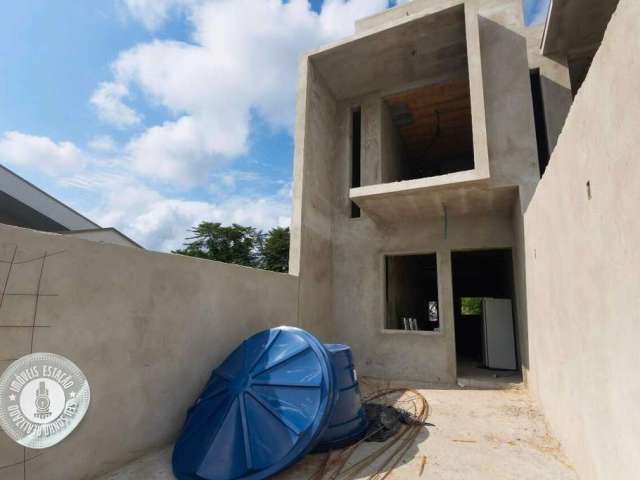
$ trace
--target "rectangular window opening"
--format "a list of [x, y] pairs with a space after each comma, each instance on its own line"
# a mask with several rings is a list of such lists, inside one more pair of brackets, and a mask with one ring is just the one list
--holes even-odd
[[538, 159], [540, 176], [542, 177], [548, 164], [550, 155], [548, 143], [546, 119], [545, 120], [544, 106], [542, 96], [541, 78], [539, 69], [533, 69], [530, 73], [531, 86], [533, 105], [535, 127], [538, 155]]
[[[351, 141], [351, 188], [356, 188], [361, 186], [361, 109], [357, 108], [352, 111], [351, 126], [352, 130]], [[351, 201], [351, 218], [359, 218], [361, 215], [360, 208], [355, 202]]]
[[423, 331], [439, 331], [440, 327], [436, 254], [426, 254], [422, 255], [394, 255], [385, 257], [386, 311], [385, 328], [392, 330]]
[[448, 40], [451, 44], [447, 50], [449, 63], [439, 68], [437, 76], [424, 76], [424, 85], [384, 96], [382, 104], [381, 143], [381, 181], [385, 183], [433, 177], [459, 172], [473, 170], [475, 166], [467, 44], [464, 23]]

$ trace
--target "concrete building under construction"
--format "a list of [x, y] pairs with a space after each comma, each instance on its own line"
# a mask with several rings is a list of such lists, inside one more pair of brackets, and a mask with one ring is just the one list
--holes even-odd
[[[552, 0], [545, 25], [524, 26], [521, 0], [414, 0], [357, 22], [354, 36], [307, 54], [300, 63], [295, 148], [290, 270], [288, 275], [94, 242], [0, 225], [0, 334], [0, 372], [14, 359], [34, 351], [55, 352], [74, 360], [91, 382], [92, 406], [80, 427], [63, 443], [35, 455], [0, 438], [0, 478], [49, 479], [95, 478], [174, 441], [186, 411], [215, 365], [242, 339], [264, 328], [285, 324], [306, 328], [324, 341], [350, 344], [361, 376], [429, 386], [469, 397], [460, 404], [470, 406], [479, 399], [457, 385], [491, 388], [503, 377], [529, 393], [581, 479], [636, 479], [640, 470], [638, 448], [640, 381], [636, 371], [640, 333], [640, 224], [637, 220], [640, 174], [640, 94], [640, 3], [636, 0]], [[541, 464], [525, 460], [548, 450], [521, 446], [518, 438], [489, 445], [484, 453], [501, 450], [523, 461], [508, 478], [576, 478], [536, 469]], [[420, 442], [427, 451], [445, 440], [440, 465], [455, 465], [489, 457], [468, 455], [440, 430]], [[466, 477], [462, 466], [451, 478], [497, 478], [510, 467], [499, 462], [494, 470]], [[467, 415], [471, 436], [478, 413], [460, 408], [436, 425]], [[499, 424], [503, 410], [486, 408]], [[473, 438], [498, 438], [494, 431]], [[521, 403], [504, 410], [520, 412]]]

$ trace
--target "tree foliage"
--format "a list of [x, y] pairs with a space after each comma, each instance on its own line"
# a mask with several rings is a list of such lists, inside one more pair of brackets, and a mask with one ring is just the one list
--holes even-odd
[[461, 311], [462, 315], [482, 315], [482, 298], [470, 297], [462, 297], [461, 300]]
[[266, 234], [261, 250], [261, 267], [265, 269], [280, 272], [288, 272], [290, 236], [289, 228], [276, 227], [272, 229]]
[[274, 228], [265, 234], [261, 231], [254, 228], [235, 224], [224, 226], [220, 223], [202, 222], [197, 226], [191, 229], [192, 236], [187, 238], [183, 248], [174, 251], [173, 253], [224, 262], [282, 272], [288, 272], [289, 234], [289, 228]]

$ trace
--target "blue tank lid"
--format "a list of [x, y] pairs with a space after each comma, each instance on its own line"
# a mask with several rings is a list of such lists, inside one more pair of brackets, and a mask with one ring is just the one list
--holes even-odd
[[326, 428], [337, 399], [334, 374], [328, 352], [314, 336], [303, 330], [291, 327], [279, 327], [258, 333], [246, 340], [213, 372], [202, 394], [188, 412], [186, 421], [173, 453], [173, 470], [178, 479], [228, 480], [237, 479], [265, 479], [284, 469], [299, 459], [312, 449]]

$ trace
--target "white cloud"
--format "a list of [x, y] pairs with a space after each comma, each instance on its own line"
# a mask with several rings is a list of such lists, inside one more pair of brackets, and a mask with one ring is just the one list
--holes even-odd
[[[191, 31], [189, 42], [157, 40], [142, 44], [121, 53], [113, 64], [113, 79], [99, 84], [91, 99], [101, 119], [120, 127], [134, 126], [142, 121], [140, 114], [126, 104], [130, 91], [141, 92], [142, 98], [167, 110], [167, 119], [118, 144], [109, 136], [96, 137], [88, 142], [86, 152], [69, 142], [57, 143], [48, 138], [9, 132], [0, 137], [0, 162], [34, 166], [56, 177], [57, 181], [90, 208], [83, 208], [89, 217], [106, 226], [115, 226], [148, 248], [166, 251], [180, 247], [191, 227], [204, 220], [250, 225], [263, 229], [290, 223], [291, 185], [271, 185], [269, 189], [254, 172], [237, 172], [230, 165], [233, 158], [249, 153], [252, 115], [258, 114], [271, 128], [292, 129], [299, 56], [304, 52], [353, 32], [354, 19], [385, 9], [388, 0], [327, 0], [320, 14], [312, 11], [307, 0], [121, 0], [133, 16], [150, 29], [157, 28], [180, 8], [190, 23]], [[209, 198], [195, 200], [175, 197], [175, 187], [186, 187], [207, 179], [221, 187]], [[274, 190], [273, 194], [237, 193], [255, 185], [259, 191]], [[158, 189], [156, 180], [165, 181], [172, 189]]]
[[168, 197], [131, 179], [114, 178], [100, 178], [95, 184], [102, 185], [102, 204], [91, 212], [89, 216], [101, 224], [116, 227], [146, 247], [155, 250], [167, 251], [181, 247], [191, 228], [202, 221], [213, 221], [225, 224], [238, 223], [266, 230], [274, 226], [289, 226], [291, 206], [289, 198], [278, 193], [273, 195], [231, 196], [218, 202], [196, 201]]
[[120, 128], [132, 126], [140, 123], [141, 119], [140, 115], [134, 110], [124, 103], [123, 99], [127, 97], [129, 93], [128, 87], [122, 83], [106, 82], [102, 82], [99, 86], [91, 98], [90, 102], [96, 109], [100, 118], [104, 121]]
[[25, 167], [34, 167], [51, 175], [64, 175], [80, 169], [86, 164], [86, 158], [82, 151], [71, 142], [63, 142], [57, 143], [46, 137], [25, 134], [15, 131], [6, 132], [0, 139], [0, 161]]
[[353, 32], [355, 20], [367, 16], [385, 9], [388, 5], [387, 0], [325, 0], [320, 17], [320, 22], [325, 36], [332, 39], [343, 37]]
[[111, 136], [107, 135], [100, 135], [91, 139], [88, 144], [88, 147], [92, 150], [100, 152], [111, 153], [116, 151], [117, 147], [115, 142]]
[[[130, 164], [140, 175], [188, 187], [202, 178], [203, 165], [211, 167], [247, 153], [252, 113], [257, 111], [271, 128], [292, 128], [295, 110], [295, 96], [299, 56], [304, 52], [353, 32], [355, 19], [386, 9], [387, 0], [326, 0], [320, 14], [312, 11], [307, 0], [215, 0], [206, 1], [164, 0], [156, 3], [149, 0], [125, 0], [131, 14], [148, 26], [157, 25], [176, 7], [186, 9], [192, 30], [190, 43], [160, 40], [142, 44], [121, 53], [113, 65], [114, 81], [102, 85], [136, 86], [153, 102], [166, 108], [175, 118], [150, 128], [132, 140], [126, 148]], [[106, 104], [121, 113], [126, 90], [118, 89]]]
[[126, 6], [132, 16], [143, 24], [148, 30], [153, 30], [161, 26], [168, 18], [171, 12], [189, 5], [196, 3], [196, 0], [123, 0], [124, 5]]
[[[150, 187], [142, 180], [123, 168], [121, 162], [89, 155], [70, 142], [56, 143], [46, 137], [38, 137], [17, 132], [7, 132], [0, 139], [0, 161], [23, 166], [36, 167], [57, 178], [57, 183], [73, 193], [75, 200], [83, 199], [82, 203], [92, 205], [85, 213], [93, 220], [102, 225], [116, 227], [149, 249], [167, 251], [181, 247], [188, 234], [188, 230], [202, 221], [215, 221], [225, 224], [238, 223], [266, 230], [275, 226], [287, 226], [290, 222], [291, 199], [289, 184], [272, 194], [261, 194], [240, 195], [235, 192], [236, 182], [253, 182], [263, 184], [264, 180], [254, 173], [233, 170], [218, 174], [217, 179], [229, 189], [229, 195], [224, 199], [205, 201], [187, 200], [166, 195]], [[98, 138], [89, 143], [96, 147], [110, 145], [110, 138]]]

